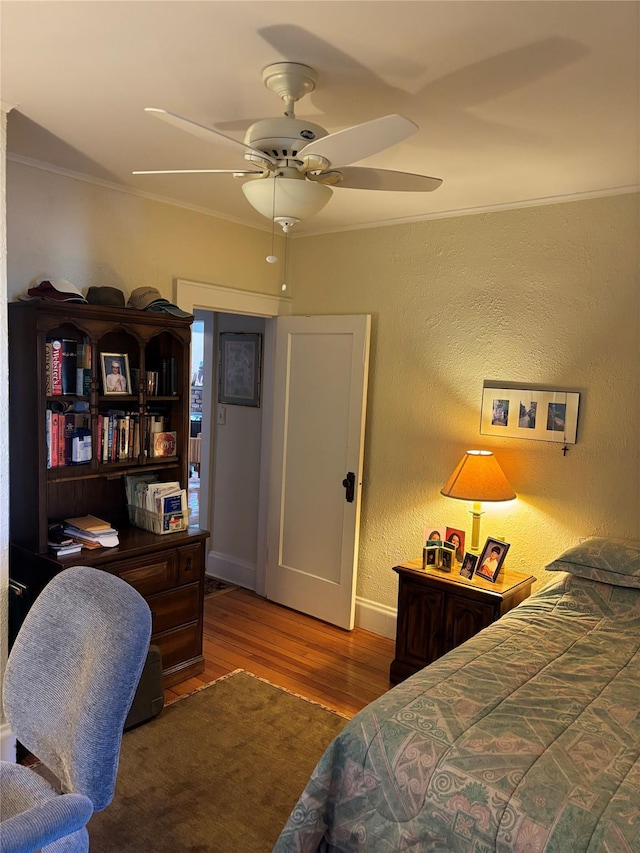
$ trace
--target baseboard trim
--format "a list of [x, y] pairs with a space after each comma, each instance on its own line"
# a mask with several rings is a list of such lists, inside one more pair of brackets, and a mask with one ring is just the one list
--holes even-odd
[[356, 598], [355, 622], [356, 626], [363, 629], [371, 632], [394, 640], [396, 636], [396, 630], [397, 612], [395, 608], [387, 606], [365, 599]]
[[[256, 591], [256, 582], [257, 574], [256, 565], [225, 554], [211, 550], [207, 555], [205, 574], [253, 591]], [[396, 630], [397, 612], [394, 608], [361, 598], [356, 598], [355, 615], [355, 625], [360, 628], [391, 639], [396, 639]]]
[[218, 552], [210, 550], [207, 555], [205, 573], [217, 578], [253, 591], [256, 591], [256, 565]]
[[0, 760], [13, 763], [16, 763], [16, 738], [8, 723], [2, 723], [0, 726]]

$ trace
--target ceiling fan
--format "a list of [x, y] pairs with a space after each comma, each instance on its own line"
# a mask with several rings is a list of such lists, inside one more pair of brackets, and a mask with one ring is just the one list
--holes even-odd
[[220, 169], [145, 170], [132, 172], [137, 175], [168, 174], [222, 173], [251, 178], [241, 186], [246, 198], [259, 213], [281, 226], [286, 235], [295, 223], [318, 213], [332, 197], [332, 187], [403, 192], [428, 192], [437, 189], [442, 183], [441, 179], [418, 174], [350, 165], [402, 141], [419, 129], [415, 123], [398, 114], [389, 115], [329, 134], [320, 125], [294, 117], [294, 103], [315, 89], [318, 74], [309, 66], [294, 62], [279, 62], [266, 67], [262, 74], [264, 84], [285, 102], [284, 116], [257, 121], [248, 128], [243, 142], [163, 109], [149, 107], [144, 111], [171, 125], [207, 141], [231, 147], [250, 164], [250, 168]]

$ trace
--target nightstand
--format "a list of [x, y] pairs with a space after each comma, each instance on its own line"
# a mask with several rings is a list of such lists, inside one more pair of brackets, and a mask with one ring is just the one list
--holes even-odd
[[390, 667], [390, 682], [395, 685], [470, 638], [528, 597], [536, 577], [502, 568], [495, 584], [475, 576], [470, 580], [461, 577], [456, 569], [450, 573], [428, 567], [423, 570], [421, 558], [393, 567], [399, 578], [396, 645], [395, 658]]

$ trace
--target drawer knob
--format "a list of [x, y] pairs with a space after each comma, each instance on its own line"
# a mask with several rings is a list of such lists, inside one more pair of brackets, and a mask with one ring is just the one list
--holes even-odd
[[187, 559], [185, 567], [186, 571], [191, 571], [192, 567], [192, 558], [190, 555]]

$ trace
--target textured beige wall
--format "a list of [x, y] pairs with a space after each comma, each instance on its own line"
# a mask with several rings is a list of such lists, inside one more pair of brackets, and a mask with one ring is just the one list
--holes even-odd
[[271, 247], [270, 233], [223, 221], [201, 213], [132, 195], [10, 161], [7, 170], [9, 300], [25, 292], [31, 280], [41, 275], [52, 275], [70, 280], [83, 290], [92, 285], [108, 285], [120, 288], [128, 295], [135, 287], [146, 285], [157, 287], [165, 297], [173, 299], [173, 279], [181, 278], [281, 296], [279, 267], [267, 264], [265, 258]]
[[[509, 565], [544, 577], [543, 565], [579, 538], [595, 533], [640, 537], [639, 368], [638, 195], [623, 196], [306, 238], [293, 243], [290, 281], [295, 313], [372, 313], [373, 322], [358, 593], [363, 598], [394, 606], [397, 576], [389, 569], [398, 561], [419, 555], [423, 523], [445, 523], [471, 531], [467, 503], [441, 497], [439, 491], [466, 448], [492, 448], [519, 496], [515, 503], [485, 505], [481, 533], [510, 541]], [[536, 441], [495, 438], [478, 434], [483, 379], [552, 385], [582, 392], [578, 441], [564, 457], [559, 445]]]
[[[638, 352], [640, 317], [638, 268], [639, 196], [624, 196], [291, 240], [288, 282], [295, 313], [372, 313], [373, 327], [358, 595], [394, 607], [397, 577], [389, 568], [399, 560], [419, 555], [423, 523], [445, 523], [471, 531], [466, 504], [441, 497], [438, 492], [466, 448], [477, 446], [493, 449], [519, 496], [515, 503], [487, 506], [481, 533], [512, 542], [509, 565], [543, 577], [542, 565], [580, 537], [598, 533], [640, 537], [638, 426], [640, 422]], [[175, 277], [280, 295], [280, 273], [263, 260], [270, 248], [270, 234], [9, 161], [7, 171], [9, 300], [24, 292], [30, 280], [43, 272], [67, 278], [81, 287], [107, 283], [128, 292], [139, 285], [154, 285], [171, 299]], [[478, 428], [483, 378], [564, 387], [582, 391], [579, 441], [564, 457], [557, 444], [480, 436]]]

